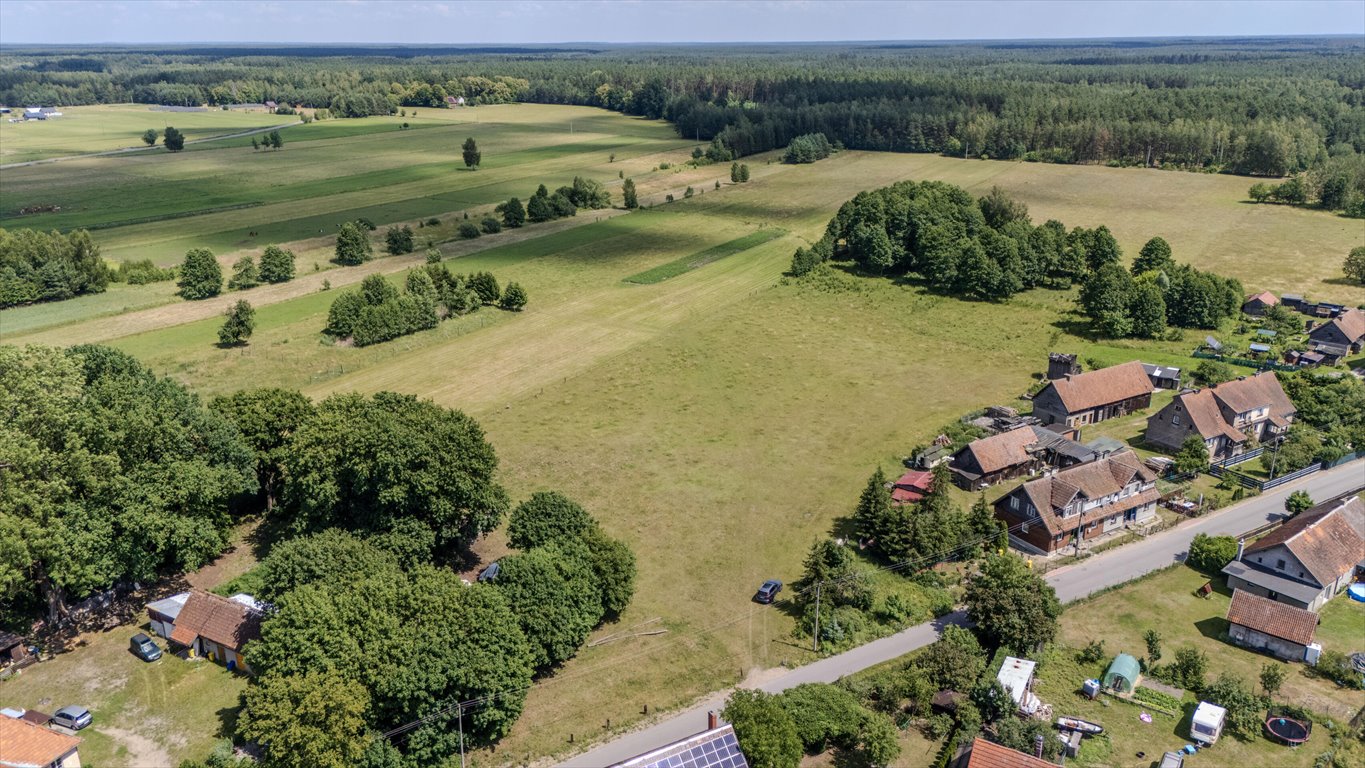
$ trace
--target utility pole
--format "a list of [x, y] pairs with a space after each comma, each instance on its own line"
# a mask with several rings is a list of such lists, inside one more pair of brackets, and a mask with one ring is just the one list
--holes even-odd
[[459, 735], [460, 761], [461, 768], [465, 768], [465, 756], [463, 732], [462, 721], [462, 702], [457, 704]]
[[819, 648], [819, 619], [820, 597], [820, 582], [816, 582], [816, 606], [813, 639], [813, 651], [818, 654]]

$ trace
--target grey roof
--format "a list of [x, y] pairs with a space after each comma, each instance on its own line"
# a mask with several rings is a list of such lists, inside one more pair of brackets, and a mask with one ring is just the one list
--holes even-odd
[[1329, 355], [1337, 357], [1343, 357], [1349, 354], [1349, 347], [1346, 345], [1328, 342], [1319, 342], [1314, 342], [1314, 350]]
[[1161, 366], [1143, 363], [1143, 368], [1149, 377], [1166, 378], [1179, 378], [1182, 368], [1167, 366]]
[[1310, 604], [1319, 596], [1319, 588], [1257, 568], [1243, 561], [1233, 560], [1222, 571], [1224, 575], [1240, 578], [1247, 582], [1292, 598], [1304, 604]]
[[1254, 352], [1268, 352], [1272, 349], [1269, 345], [1258, 343], [1253, 343], [1249, 345], [1249, 349]]
[[1222, 347], [1221, 343], [1217, 341], [1214, 337], [1210, 336], [1206, 336], [1205, 341], [1206, 345], [1213, 349], [1218, 350]]
[[1105, 436], [1101, 436], [1085, 443], [1085, 447], [1089, 448], [1095, 453], [1104, 454], [1113, 453], [1124, 449], [1128, 447], [1126, 443], [1117, 439]]
[[748, 768], [747, 760], [740, 751], [732, 726], [725, 724], [717, 728], [706, 731], [616, 764], [611, 768]]
[[1286, 294], [1282, 294], [1281, 300], [1286, 301], [1303, 302], [1303, 296], [1298, 294], [1284, 293]]
[[190, 592], [185, 592], [146, 604], [147, 609], [163, 615], [173, 621], [176, 619], [190, 596]]

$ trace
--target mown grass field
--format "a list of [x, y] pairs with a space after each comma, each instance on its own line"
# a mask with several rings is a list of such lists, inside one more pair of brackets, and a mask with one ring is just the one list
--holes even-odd
[[[1331, 283], [1347, 250], [1363, 238], [1357, 223], [1312, 211], [1241, 204], [1245, 179], [1129, 169], [1081, 168], [850, 152], [807, 166], [783, 166], [752, 157], [753, 182], [713, 189], [725, 167], [650, 172], [661, 158], [684, 154], [689, 145], [652, 133], [660, 126], [572, 107], [519, 107], [476, 110], [505, 116], [503, 137], [480, 138], [487, 167], [348, 191], [313, 164], [346, 155], [345, 173], [402, 173], [432, 162], [433, 145], [458, 162], [458, 142], [473, 126], [370, 132], [287, 143], [279, 154], [224, 148], [239, 164], [300, 162], [287, 184], [314, 184], [317, 195], [246, 209], [100, 231], [117, 238], [114, 253], [153, 253], [164, 262], [186, 243], [238, 238], [246, 217], [268, 210], [281, 215], [282, 234], [316, 235], [298, 222], [360, 210], [387, 211], [380, 224], [440, 208], [440, 213], [561, 182], [554, 174], [595, 173], [609, 181], [621, 169], [650, 193], [692, 184], [704, 192], [690, 199], [460, 256], [452, 261], [454, 271], [486, 270], [527, 287], [531, 304], [519, 315], [491, 309], [373, 348], [328, 346], [319, 336], [334, 290], [258, 306], [258, 330], [248, 348], [217, 350], [214, 317], [114, 339], [114, 343], [207, 395], [263, 384], [299, 387], [314, 397], [350, 390], [411, 392], [472, 413], [482, 422], [501, 459], [502, 477], [515, 499], [552, 487], [583, 501], [611, 533], [629, 541], [641, 561], [637, 598], [608, 635], [657, 617], [670, 632], [588, 648], [531, 693], [524, 718], [486, 763], [513, 764], [581, 743], [636, 723], [645, 704], [654, 713], [737, 681], [752, 671], [808, 659], [806, 643], [791, 636], [792, 618], [748, 602], [763, 578], [795, 579], [808, 546], [848, 515], [867, 476], [878, 463], [892, 471], [910, 448], [968, 409], [1011, 401], [1026, 390], [1052, 350], [1076, 351], [1110, 363], [1142, 355], [1188, 365], [1184, 344], [1101, 343], [1074, 335], [1068, 292], [1034, 291], [1000, 305], [957, 301], [908, 285], [835, 273], [826, 280], [790, 282], [781, 277], [796, 246], [816, 239], [839, 204], [859, 191], [903, 179], [942, 178], [983, 194], [996, 184], [1028, 203], [1034, 219], [1058, 218], [1069, 226], [1108, 224], [1130, 255], [1154, 234], [1168, 238], [1178, 259], [1237, 275], [1249, 285], [1347, 300], [1360, 291]], [[788, 234], [649, 285], [629, 284], [626, 278], [777, 227]], [[580, 152], [499, 167], [492, 146], [526, 142], [520, 151], [534, 154], [537, 130], [547, 144], [578, 145]], [[20, 333], [9, 340], [98, 338], [110, 320], [68, 318], [53, 333]], [[588, 130], [634, 144], [639, 153], [584, 144]], [[477, 547], [488, 558], [504, 550], [499, 535]], [[174, 160], [206, 163], [220, 152], [203, 150]], [[561, 130], [572, 114], [575, 134]]]
[[0, 122], [0, 164], [9, 164], [72, 155], [146, 146], [140, 137], [149, 127], [163, 133], [166, 126], [174, 126], [185, 134], [187, 141], [294, 122], [298, 116], [269, 114], [263, 110], [211, 110], [203, 112], [174, 112], [152, 111], [147, 104], [106, 105], [61, 107], [62, 117], [48, 120], [11, 123], [7, 119], [22, 113], [20, 108]]

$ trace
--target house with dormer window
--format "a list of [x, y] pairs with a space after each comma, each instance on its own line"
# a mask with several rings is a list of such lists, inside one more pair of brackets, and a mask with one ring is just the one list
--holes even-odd
[[1017, 488], [994, 503], [995, 517], [1009, 526], [1011, 543], [1026, 551], [1051, 554], [1066, 546], [1155, 520], [1159, 493], [1155, 486], [1156, 475], [1130, 450], [1125, 450], [1091, 462], [1052, 472]]
[[1317, 613], [1325, 603], [1351, 583], [1360, 569], [1365, 568], [1365, 503], [1359, 495], [1351, 498], [1324, 503], [1299, 514], [1254, 543], [1240, 545], [1238, 556], [1223, 569], [1229, 587]]
[[1288, 431], [1297, 411], [1286, 395], [1274, 373], [1268, 371], [1222, 383], [1213, 387], [1182, 392], [1170, 403], [1148, 419], [1146, 441], [1174, 454], [1190, 436], [1199, 436], [1204, 442], [1213, 461], [1241, 454], [1252, 439], [1262, 443], [1273, 440]]

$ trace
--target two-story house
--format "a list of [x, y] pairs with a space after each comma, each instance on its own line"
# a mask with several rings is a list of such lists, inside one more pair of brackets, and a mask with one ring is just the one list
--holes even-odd
[[1365, 503], [1359, 495], [1350, 498], [1322, 504], [1298, 515], [1256, 542], [1240, 548], [1239, 555], [1223, 569], [1230, 589], [1237, 589], [1300, 608], [1316, 612], [1338, 592], [1350, 584], [1358, 568], [1365, 566]]
[[1061, 468], [1093, 460], [1095, 451], [1050, 429], [1029, 425], [973, 441], [953, 454], [950, 470], [954, 483], [965, 490], [975, 490], [1047, 468]]
[[1150, 406], [1153, 386], [1140, 362], [1132, 361], [1119, 365], [1078, 374], [1070, 374], [1049, 383], [1033, 398], [1034, 414], [1044, 424], [1064, 424], [1069, 427], [1078, 427], [1131, 413]]
[[1128, 526], [1149, 522], [1155, 518], [1159, 494], [1155, 486], [1155, 476], [1130, 449], [1088, 463], [1053, 472], [1020, 486], [995, 502], [995, 517], [1009, 526], [1011, 542], [1023, 550], [1049, 554], [1073, 543], [1095, 538]]
[[1262, 372], [1252, 376], [1244, 377], [1208, 388], [1183, 392], [1147, 421], [1146, 441], [1173, 453], [1178, 452], [1189, 437], [1198, 436], [1206, 445], [1211, 459], [1217, 460], [1240, 454], [1252, 438], [1260, 442], [1265, 442], [1286, 433], [1297, 412], [1273, 372]]
[[1365, 343], [1365, 311], [1357, 309], [1346, 309], [1331, 320], [1314, 327], [1308, 334], [1315, 351], [1330, 357], [1330, 362], [1334, 364], [1347, 355], [1360, 352]]

